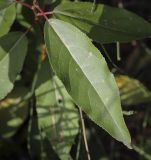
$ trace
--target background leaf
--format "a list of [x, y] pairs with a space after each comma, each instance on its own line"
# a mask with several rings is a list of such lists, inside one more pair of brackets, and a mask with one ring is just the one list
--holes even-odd
[[26, 118], [28, 113], [28, 108], [26, 107], [27, 103], [28, 102], [21, 102], [23, 97], [28, 93], [28, 89], [24, 87], [20, 87], [19, 86], [15, 87], [11, 94], [8, 95], [7, 98], [1, 101], [0, 102], [0, 118], [1, 116], [0, 125], [0, 137], [3, 138], [9, 138], [15, 134], [18, 129], [22, 124]]
[[122, 104], [127, 105], [137, 105], [141, 103], [150, 103], [151, 95], [151, 93], [142, 83], [135, 79], [131, 78], [127, 76], [121, 75], [120, 75], [116, 77], [117, 84], [120, 90]]
[[70, 2], [68, 3], [64, 3], [55, 8], [53, 12], [54, 12], [54, 17], [58, 18], [65, 21], [69, 22], [79, 28], [86, 33], [95, 41], [103, 43], [109, 43], [118, 41], [121, 42], [126, 42], [131, 41], [135, 39], [139, 39], [151, 36], [151, 25], [146, 21], [142, 18], [133, 13], [121, 8], [116, 8], [101, 4], [97, 4], [95, 7], [92, 3], [84, 2], [78, 2], [74, 3]]
[[5, 9], [1, 10], [0, 11], [0, 37], [6, 34], [10, 29], [10, 28], [14, 21], [16, 16], [16, 12], [15, 5], [11, 5], [11, 6]]
[[15, 81], [18, 74], [21, 70], [23, 65], [27, 49], [27, 40], [25, 36], [26, 35], [19, 32], [12, 32], [0, 38], [0, 83], [1, 87], [0, 92], [0, 99], [4, 98], [12, 89], [13, 88], [13, 84]]
[[[32, 139], [34, 139], [31, 145], [36, 147], [37, 148], [36, 142], [38, 143], [39, 138], [43, 147], [42, 146], [41, 152], [39, 156], [40, 158], [38, 159], [54, 159], [56, 158], [52, 157], [51, 150], [51, 145], [53, 149], [62, 160], [71, 159], [70, 154], [69, 154], [75, 138], [79, 130], [79, 125], [78, 121], [79, 121], [78, 111], [72, 101], [70, 97], [66, 91], [63, 85], [58, 79], [57, 77], [53, 77], [51, 72], [50, 71], [50, 66], [48, 61], [46, 60], [47, 61], [43, 62], [40, 70], [38, 75], [37, 87], [36, 92], [37, 118], [37, 122], [36, 121], [36, 117], [34, 121], [37, 123], [33, 123], [33, 127], [37, 126], [37, 132], [39, 132], [39, 134], [34, 134]], [[32, 151], [33, 153], [34, 148], [32, 146]], [[38, 150], [36, 148], [35, 151], [37, 151]], [[37, 156], [37, 152], [35, 153]], [[35, 128], [33, 131], [34, 132]]]
[[14, 3], [15, 0], [0, 0], [0, 10], [1, 10], [7, 7], [13, 3]]
[[119, 93], [113, 76], [109, 70], [106, 63], [104, 59], [97, 48], [93, 45], [89, 38], [78, 29], [69, 23], [54, 19], [48, 21], [50, 22], [46, 22], [44, 31], [45, 35], [45, 40], [49, 58], [51, 64], [54, 70], [58, 76], [64, 84], [68, 92], [72, 97], [76, 104], [82, 107], [82, 108], [94, 122], [103, 128], [116, 139], [122, 142], [126, 145], [130, 147], [130, 136], [125, 124], [122, 114]]

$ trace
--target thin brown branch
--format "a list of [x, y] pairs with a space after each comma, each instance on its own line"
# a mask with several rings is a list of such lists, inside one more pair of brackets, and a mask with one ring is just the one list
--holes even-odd
[[86, 130], [83, 116], [82, 109], [80, 108], [79, 107], [80, 117], [82, 127], [82, 131], [84, 140], [85, 147], [87, 154], [87, 156], [88, 160], [91, 160], [90, 154], [87, 141], [86, 134]]

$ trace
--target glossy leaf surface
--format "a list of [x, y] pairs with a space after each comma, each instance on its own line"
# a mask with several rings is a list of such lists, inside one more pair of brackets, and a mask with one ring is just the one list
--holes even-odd
[[91, 3], [85, 2], [78, 2], [74, 3], [70, 2], [71, 3], [64, 3], [54, 9], [54, 17], [55, 17], [60, 19], [71, 23], [86, 33], [95, 41], [103, 43], [109, 43], [118, 41], [121, 42], [126, 42], [131, 41], [135, 39], [139, 39], [151, 36], [151, 24], [150, 24], [142, 18], [133, 13], [121, 8], [116, 8], [101, 4], [99, 4], [95, 6]]
[[111, 135], [118, 140], [122, 142], [126, 145], [130, 147], [130, 143], [131, 141], [130, 136], [125, 124], [122, 113], [119, 94], [117, 86], [114, 78], [112, 74], [109, 70], [105, 61], [98, 49], [94, 46], [89, 38], [77, 28], [70, 24], [56, 19], [52, 19], [46, 22], [44, 31], [45, 35], [45, 40], [49, 58], [51, 64], [55, 72], [61, 80], [65, 86], [68, 92], [71, 96], [77, 105], [81, 107], [94, 122], [103, 128]]

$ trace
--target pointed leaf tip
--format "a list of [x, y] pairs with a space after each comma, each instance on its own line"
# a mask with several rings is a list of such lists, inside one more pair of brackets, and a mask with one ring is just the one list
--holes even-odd
[[57, 75], [61, 80], [65, 86], [68, 92], [78, 106], [82, 106], [82, 108], [93, 121], [108, 132], [112, 136], [119, 141], [122, 142], [130, 148], [131, 138], [128, 130], [125, 124], [124, 119], [122, 113], [119, 94], [117, 86], [114, 78], [112, 74], [109, 70], [105, 61], [98, 49], [94, 46], [89, 38], [82, 32], [74, 26], [66, 22], [56, 19], [52, 19], [46, 22], [44, 29], [45, 39], [49, 60], [51, 65], [53, 69]]

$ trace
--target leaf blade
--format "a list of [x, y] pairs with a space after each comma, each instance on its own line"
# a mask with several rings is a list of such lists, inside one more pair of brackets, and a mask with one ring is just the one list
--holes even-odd
[[1, 0], [0, 3], [0, 10], [1, 10], [7, 7], [15, 2], [14, 0]]
[[[68, 92], [76, 103], [78, 105], [82, 107], [82, 108], [94, 122], [103, 128], [116, 139], [123, 142], [128, 146], [130, 146], [130, 136], [125, 124], [124, 120], [122, 116], [122, 112], [120, 104], [120, 100], [118, 91], [113, 75], [109, 71], [105, 61], [98, 50], [94, 47], [92, 43], [88, 37], [75, 27], [68, 23], [59, 20], [51, 19], [45, 25], [44, 34], [45, 32], [45, 40], [49, 58], [49, 60], [54, 70], [65, 86]], [[108, 103], [111, 99], [112, 107]]]
[[146, 21], [142, 18], [131, 12], [124, 9], [107, 6], [108, 5], [98, 4], [93, 10], [92, 3], [84, 2], [78, 2], [74, 3], [70, 2], [71, 3], [64, 3], [55, 8], [53, 12], [54, 12], [54, 17], [69, 22], [88, 34], [88, 36], [94, 40], [95, 41], [103, 43], [110, 43], [118, 41], [121, 42], [126, 42], [131, 41], [135, 39], [139, 39], [144, 38], [151, 36], [151, 25]]
[[[75, 137], [77, 134], [79, 130], [79, 123], [78, 112], [73, 103], [71, 98], [66, 91], [63, 85], [55, 75], [55, 77], [51, 75], [52, 73], [48, 72], [52, 69], [50, 69], [50, 65], [48, 61], [44, 61], [41, 68], [39, 73], [39, 77], [41, 77], [45, 78], [41, 81], [43, 83], [37, 82], [39, 84], [36, 90], [37, 108], [38, 122], [40, 132], [41, 130], [41, 135], [43, 135], [43, 139], [47, 140], [50, 145], [52, 145], [52, 146], [54, 150], [62, 160], [65, 160], [70, 158], [70, 154], [69, 153], [74, 142]], [[46, 148], [45, 152], [49, 152]]]
[[0, 20], [1, 18], [0, 23], [0, 37], [1, 37], [7, 33], [8, 33], [8, 30], [9, 32], [11, 26], [13, 23], [15, 19], [16, 13], [15, 5], [11, 5], [11, 6], [5, 9], [1, 10], [0, 11]]
[[[0, 92], [0, 99], [3, 99], [13, 88], [13, 83], [15, 82], [17, 74], [21, 71], [25, 57], [27, 50], [27, 40], [25, 36], [26, 35], [19, 32], [12, 32], [0, 38], [0, 78], [1, 89]], [[20, 52], [21, 51], [23, 52]]]

